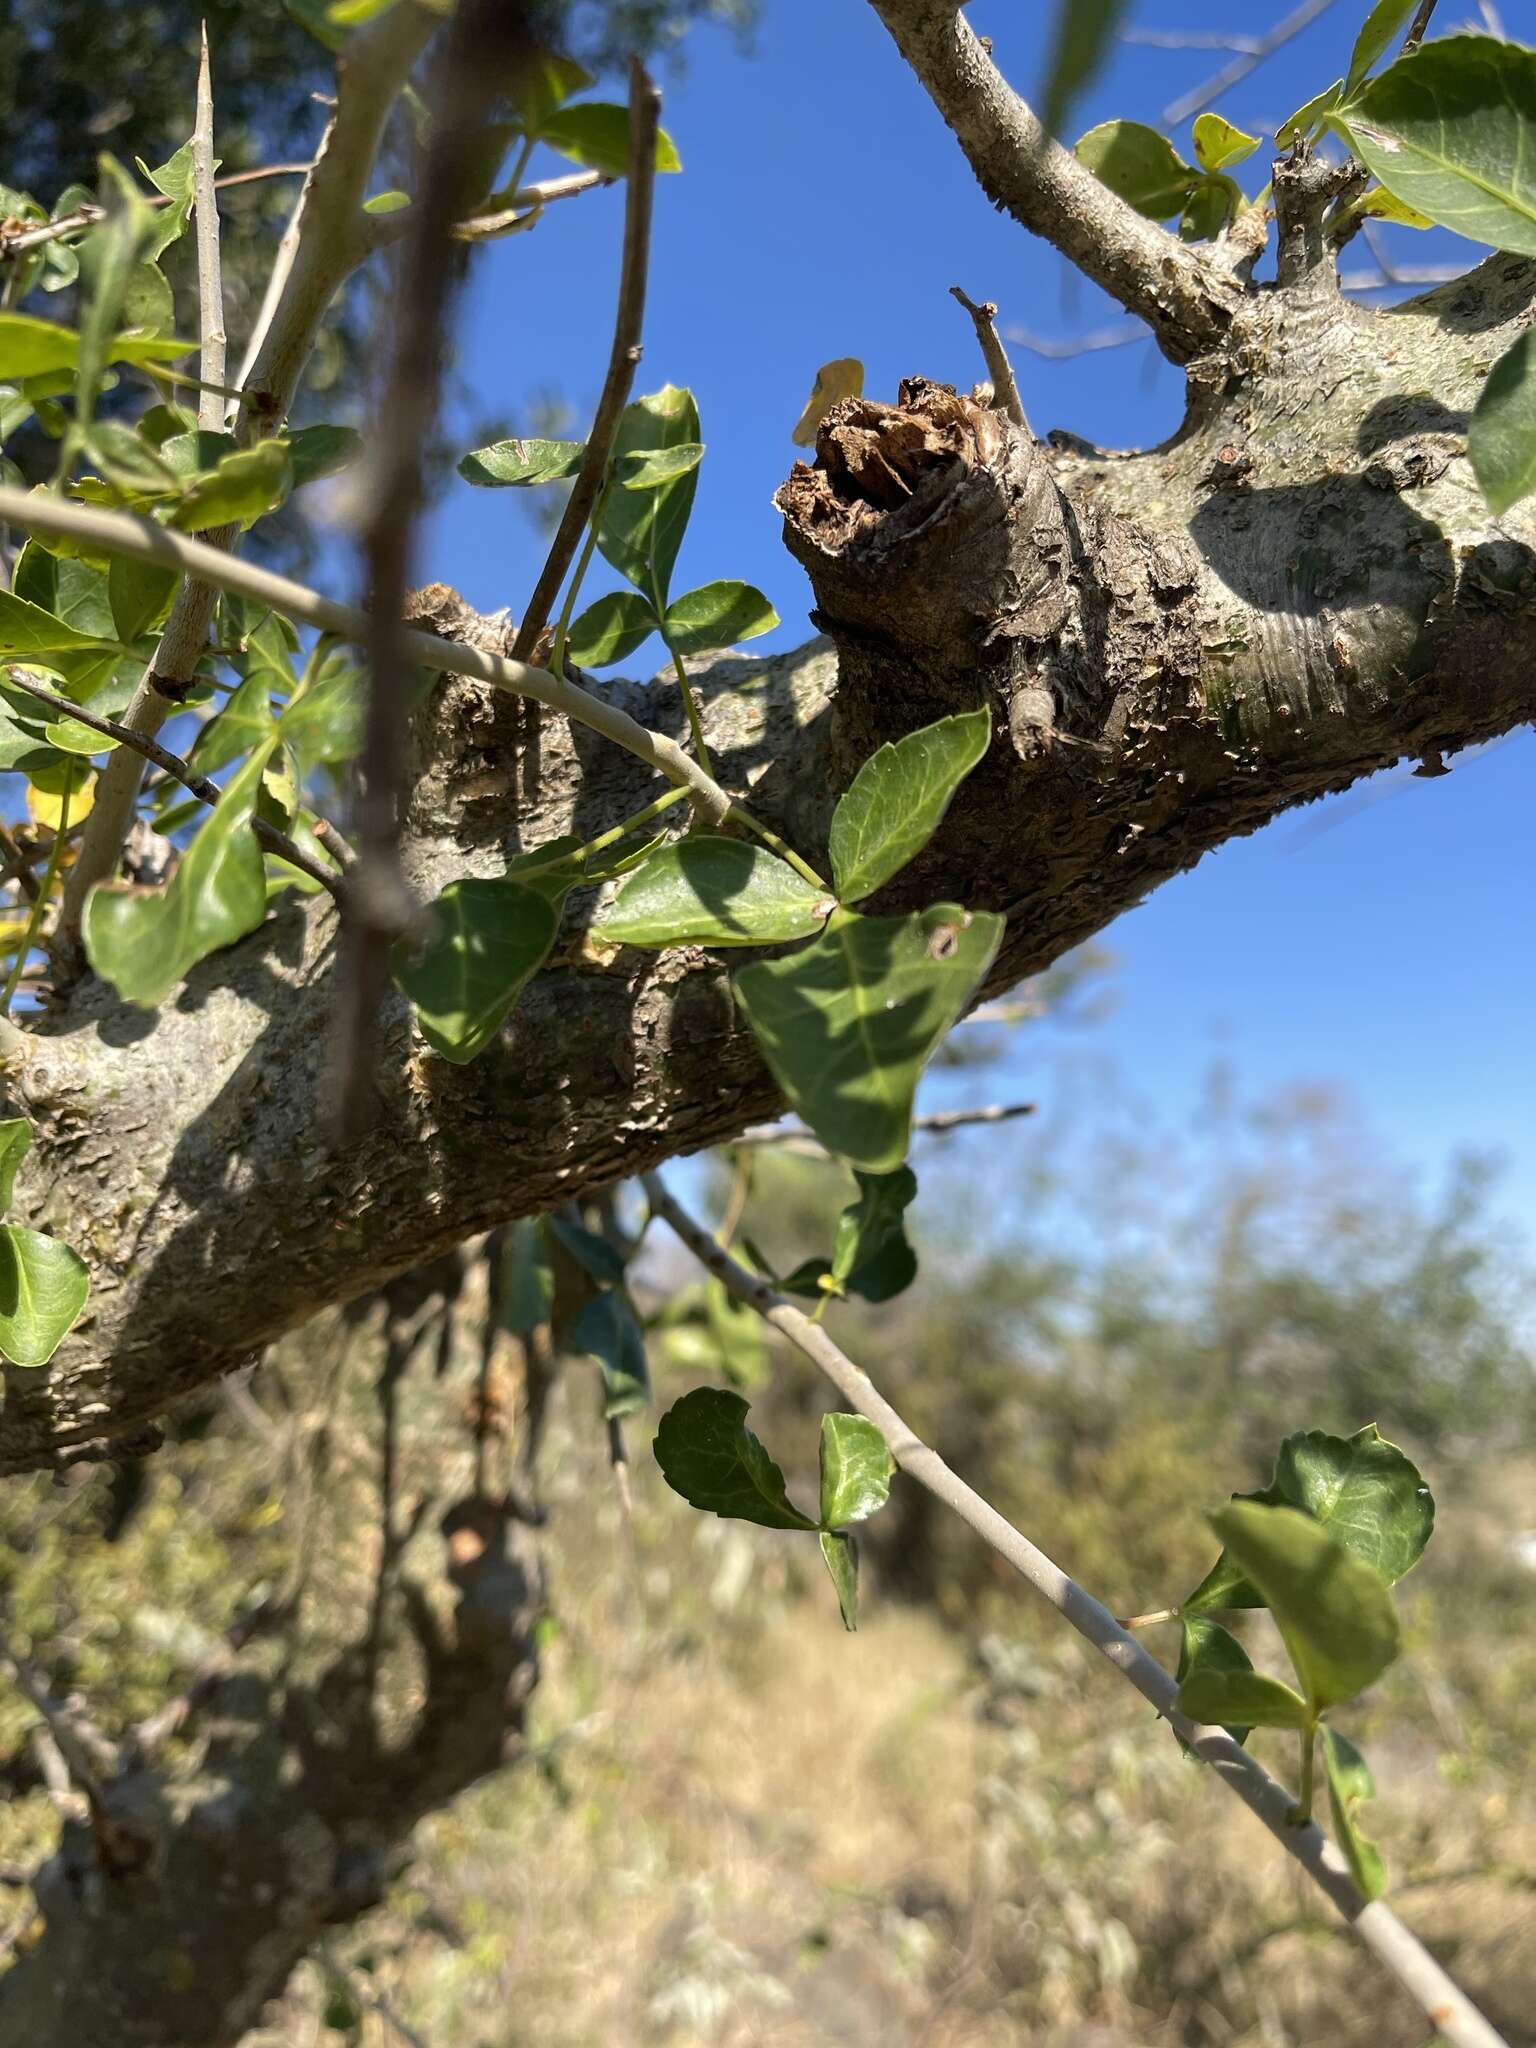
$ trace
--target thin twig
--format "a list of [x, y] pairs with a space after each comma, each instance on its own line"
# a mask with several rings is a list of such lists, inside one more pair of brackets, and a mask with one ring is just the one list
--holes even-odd
[[529, 660], [550, 617], [559, 591], [602, 488], [611, 449], [639, 362], [649, 264], [660, 95], [637, 60], [630, 72], [630, 155], [620, 280], [608, 369], [576, 480], [513, 644], [513, 659]]
[[199, 398], [198, 425], [202, 431], [216, 432], [222, 427], [222, 408], [216, 388], [224, 384], [226, 369], [226, 338], [222, 283], [219, 221], [215, 191], [213, 104], [206, 19], [201, 26], [201, 41], [192, 150], [200, 315], [200, 376], [205, 387]]
[[[290, 215], [276, 248], [254, 325], [248, 338], [235, 388], [242, 393], [250, 383], [252, 370], [263, 352], [278, 306], [282, 303], [300, 243], [309, 202], [320, 169], [335, 134], [336, 122], [334, 114], [326, 123]], [[239, 410], [237, 402], [230, 405], [225, 425], [233, 424]]]
[[1143, 1696], [1189, 1746], [1269, 1829], [1455, 2048], [1509, 2048], [1498, 2033], [1385, 1903], [1362, 1898], [1339, 1851], [1315, 1824], [1295, 1825], [1292, 1795], [1222, 1729], [1195, 1724], [1177, 1706], [1178, 1684], [1102, 1606], [951, 1470], [914, 1432], [821, 1326], [736, 1261], [672, 1198], [656, 1173], [642, 1177], [651, 1205], [711, 1273], [807, 1356], [855, 1411], [878, 1427], [900, 1469], [959, 1516], [1010, 1565]]
[[1333, 0], [1304, 0], [1232, 61], [1196, 87], [1165, 107], [1161, 116], [1164, 127], [1175, 127], [1210, 105], [1215, 99], [1250, 75], [1252, 71], [1307, 28], [1333, 4]]
[[[216, 784], [190, 767], [189, 763], [149, 736], [36, 685], [19, 670], [9, 670], [9, 685], [27, 694], [59, 716], [70, 718], [134, 751], [143, 759], [155, 764], [210, 808], [219, 803], [222, 792]], [[339, 904], [346, 899], [345, 879], [310, 857], [289, 836], [265, 820], [252, 817], [252, 829], [265, 850], [292, 864], [326, 889]]]
[[373, 1034], [379, 1002], [388, 983], [391, 947], [412, 927], [418, 909], [402, 870], [399, 843], [405, 781], [410, 674], [402, 643], [402, 619], [424, 490], [423, 461], [437, 417], [451, 302], [463, 268], [450, 231], [462, 208], [485, 121], [499, 93], [532, 48], [526, 9], [502, 0], [461, 0], [450, 21], [437, 67], [431, 140], [410, 220], [393, 327], [396, 341], [369, 455], [371, 514], [362, 539], [369, 584], [368, 691], [363, 740], [357, 766], [358, 865], [351, 878], [338, 985], [332, 1064], [333, 1115], [343, 1142], [360, 1135], [371, 1095]]
[[457, 240], [479, 242], [502, 237], [532, 225], [544, 207], [589, 191], [606, 187], [616, 182], [610, 174], [588, 170], [538, 182], [516, 190], [499, 200], [495, 211], [482, 210], [458, 222], [451, 232]]
[[993, 406], [1027, 434], [1030, 430], [1011, 364], [995, 326], [997, 307], [994, 302], [976, 303], [957, 285], [950, 288], [951, 294], [971, 317], [993, 388]]
[[[0, 261], [9, 260], [69, 234], [86, 231], [106, 218], [103, 207], [86, 201], [67, 213], [41, 223], [8, 232], [0, 228]], [[214, 179], [214, 190], [221, 191], [276, 177], [307, 175], [313, 168], [311, 164], [288, 163], [256, 167]], [[173, 194], [152, 193], [143, 196], [145, 204], [155, 210], [175, 204]]]
[[1406, 55], [1419, 48], [1424, 39], [1437, 5], [1437, 0], [1422, 0], [1405, 36], [1401, 48], [1401, 53]]
[[[915, 1133], [941, 1134], [975, 1126], [992, 1125], [1035, 1114], [1037, 1106], [1031, 1102], [988, 1105], [926, 1114], [913, 1119], [913, 1129]], [[772, 1123], [749, 1127], [728, 1143], [730, 1147], [788, 1146], [806, 1155], [832, 1156], [803, 1126]]]

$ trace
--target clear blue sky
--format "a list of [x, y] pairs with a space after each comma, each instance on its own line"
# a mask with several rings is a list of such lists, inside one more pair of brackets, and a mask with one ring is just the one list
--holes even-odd
[[[818, 363], [846, 353], [864, 358], [869, 391], [893, 399], [900, 376], [919, 373], [967, 385], [981, 373], [969, 323], [947, 294], [952, 283], [1000, 303], [1001, 321], [1066, 336], [1114, 319], [1117, 309], [990, 205], [870, 9], [854, 0], [766, 0], [751, 53], [717, 29], [690, 36], [683, 75], [666, 78], [666, 114], [686, 169], [661, 183], [642, 389], [673, 381], [695, 389], [708, 450], [679, 587], [731, 574], [760, 584], [786, 622], [767, 647], [803, 638], [809, 588], [783, 549], [770, 499], [794, 455], [788, 436]], [[1194, 1112], [1212, 1058], [1223, 1058], [1248, 1094], [1326, 1078], [1352, 1092], [1387, 1151], [1428, 1171], [1460, 1145], [1500, 1153], [1508, 1163], [1503, 1207], [1536, 1228], [1532, 805], [1536, 742], [1525, 733], [1434, 781], [1388, 776], [1210, 856], [1104, 935], [1119, 960], [1117, 1009], [1093, 1037], [1141, 1095], [1174, 1116]], [[555, 210], [532, 235], [489, 252], [474, 275], [459, 368], [481, 411], [527, 430], [541, 388], [589, 407], [606, 358], [622, 201], [612, 190]], [[1156, 441], [1177, 423], [1181, 381], [1147, 344], [1060, 362], [1016, 357], [1031, 419], [1119, 447]], [[422, 573], [449, 576], [480, 606], [517, 605], [531, 583], [541, 548], [514, 495], [453, 487], [427, 538]], [[1366, 0], [1337, 0], [1316, 25], [1217, 103], [1240, 125], [1271, 128], [1340, 70]], [[1160, 108], [1223, 61], [1218, 54], [1125, 47], [1073, 117], [1077, 130], [1113, 113], [1158, 121]], [[979, 0], [968, 15], [1023, 90], [1038, 82], [1046, 6]], [[1132, 23], [1148, 28], [1260, 30], [1285, 11], [1282, 0], [1234, 11], [1229, 0], [1141, 0]], [[1008, 1080], [1025, 1090], [1048, 1089], [1052, 1033], [1021, 1037]], [[1396, 243], [1405, 260], [1445, 260], [1457, 246], [1441, 235]], [[1533, 36], [1536, 6], [1514, 0], [1502, 10], [1510, 33]], [[1450, 0], [1451, 21], [1476, 11]], [[633, 666], [659, 665], [654, 645]]]

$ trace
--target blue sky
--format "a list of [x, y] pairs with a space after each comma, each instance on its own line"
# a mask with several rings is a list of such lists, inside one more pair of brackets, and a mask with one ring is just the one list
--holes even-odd
[[[766, 647], [803, 639], [809, 588], [782, 546], [770, 499], [794, 455], [788, 435], [819, 363], [847, 353], [865, 360], [869, 392], [893, 399], [900, 376], [918, 373], [968, 386], [981, 373], [970, 324], [947, 294], [952, 283], [999, 304], [1001, 322], [1066, 337], [1118, 317], [1112, 304], [990, 204], [871, 10], [853, 0], [766, 0], [750, 54], [718, 29], [690, 36], [682, 75], [665, 77], [665, 116], [686, 168], [660, 184], [652, 290], [639, 389], [686, 382], [697, 393], [708, 451], [677, 587], [738, 575], [766, 590], [786, 622]], [[1212, 1060], [1221, 1059], [1249, 1095], [1325, 1079], [1353, 1094], [1386, 1154], [1427, 1173], [1464, 1145], [1505, 1160], [1502, 1207], [1528, 1229], [1536, 1225], [1536, 1152], [1532, 1124], [1532, 787], [1536, 742], [1527, 732], [1432, 781], [1399, 772], [1220, 850], [1109, 929], [1118, 1003], [1091, 1039], [1140, 1095], [1173, 1116], [1196, 1115]], [[537, 393], [557, 389], [583, 411], [596, 395], [606, 358], [623, 198], [610, 190], [554, 210], [533, 234], [487, 253], [472, 279], [458, 366], [481, 414], [528, 430]], [[1180, 378], [1147, 344], [1057, 362], [1014, 352], [1030, 418], [1114, 446], [1143, 445], [1169, 432], [1180, 416]], [[542, 546], [515, 497], [455, 485], [435, 517], [419, 565], [485, 607], [519, 603], [538, 567]], [[1341, 70], [1366, 0], [1337, 0], [1311, 29], [1216, 103], [1241, 126], [1271, 128]], [[1207, 51], [1124, 47], [1074, 115], [1074, 130], [1116, 113], [1146, 119], [1225, 60]], [[1044, 6], [977, 0], [968, 17], [1026, 93], [1041, 75]], [[935, 1086], [946, 1099], [977, 1088], [1047, 1093], [1067, 1036], [1051, 1029], [1021, 1035], [1005, 1077], [945, 1076]], [[1229, 0], [1141, 0], [1133, 26], [1216, 31], [1234, 20]], [[1440, 235], [1395, 243], [1407, 261], [1445, 260], [1458, 246]], [[1536, 7], [1517, 0], [1502, 10], [1510, 33], [1532, 35]], [[1286, 10], [1276, 1], [1240, 11], [1255, 30]], [[1449, 0], [1447, 27], [1476, 11]], [[653, 646], [633, 666], [660, 666]]]

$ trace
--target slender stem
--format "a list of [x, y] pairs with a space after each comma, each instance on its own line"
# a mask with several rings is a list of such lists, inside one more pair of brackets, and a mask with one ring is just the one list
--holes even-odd
[[661, 636], [672, 660], [688, 721], [695, 753], [707, 773], [713, 775], [713, 767], [706, 741], [696, 699], [689, 680], [683, 658], [663, 625]]
[[69, 812], [74, 784], [72, 771], [60, 797], [60, 814], [41, 886], [31, 906], [25, 933], [19, 946], [0, 999], [0, 1017], [8, 1017], [26, 960], [36, 945], [58, 873], [69, 825]]
[[831, 885], [774, 831], [743, 806], [733, 801], [730, 806], [727, 822], [734, 822], [743, 826], [786, 861], [803, 880], [829, 896], [836, 896]]
[[995, 326], [997, 307], [993, 302], [976, 303], [958, 286], [951, 286], [951, 294], [971, 317], [994, 392], [993, 408], [1001, 411], [1017, 426], [1027, 434], [1030, 430], [1012, 366]]
[[584, 544], [568, 587], [556, 628], [550, 658], [550, 667], [553, 674], [564, 677], [565, 650], [575, 604], [593, 556], [612, 480], [604, 486], [593, 508]]
[[222, 408], [218, 400], [226, 373], [226, 337], [222, 286], [220, 232], [215, 187], [213, 104], [206, 20], [202, 25], [192, 152], [200, 312], [200, 376], [203, 386], [199, 409], [199, 429], [212, 433], [222, 426]]
[[637, 60], [630, 71], [629, 157], [621, 276], [608, 369], [578, 475], [513, 644], [512, 657], [526, 662], [537, 644], [607, 474], [609, 456], [639, 360], [649, 261], [660, 95]]
[[658, 818], [690, 794], [685, 787], [674, 787], [639, 810], [573, 851], [551, 853], [546, 860], [524, 863], [516, 869], [514, 878], [520, 880], [526, 877], [582, 863]]
[[1165, 1623], [1179, 1619], [1178, 1609], [1161, 1609], [1121, 1619], [1120, 1626], [1128, 1630], [1135, 1630]]
[[641, 1176], [652, 1208], [736, 1298], [751, 1307], [812, 1361], [852, 1409], [876, 1425], [901, 1470], [949, 1508], [1014, 1569], [1137, 1690], [1271, 1832], [1456, 2048], [1510, 2047], [1384, 1901], [1364, 1901], [1337, 1849], [1315, 1824], [1295, 1825], [1292, 1796], [1222, 1729], [1195, 1724], [1177, 1708], [1178, 1684], [1101, 1605], [946, 1465], [910, 1428], [863, 1371], [814, 1320], [739, 1263], [670, 1194], [655, 1172]]
[[1422, 0], [1404, 39], [1401, 54], [1409, 54], [1419, 48], [1423, 41], [1436, 8], [1437, 0]]
[[1292, 1816], [1292, 1825], [1303, 1826], [1311, 1822], [1314, 1796], [1317, 1728], [1315, 1721], [1300, 1733], [1300, 1777], [1297, 1803]]

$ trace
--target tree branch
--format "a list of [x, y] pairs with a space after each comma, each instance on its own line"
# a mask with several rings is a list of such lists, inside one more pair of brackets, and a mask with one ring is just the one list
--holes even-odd
[[[226, 338], [222, 283], [219, 217], [215, 192], [214, 117], [206, 20], [202, 24], [196, 103], [196, 118], [192, 146], [194, 173], [194, 204], [198, 267], [201, 347], [199, 373], [205, 387], [222, 387], [226, 376]], [[202, 431], [217, 432], [222, 426], [222, 401], [217, 388], [205, 388], [199, 396], [198, 423]]]
[[1225, 333], [1241, 288], [1159, 226], [1134, 211], [1046, 133], [1036, 116], [1004, 79], [962, 13], [948, 0], [871, 0], [877, 12], [961, 145], [982, 186], [994, 203], [1053, 245], [1127, 309], [1148, 321], [1165, 353], [1178, 363], [1213, 350]]
[[811, 1360], [853, 1410], [876, 1425], [899, 1468], [964, 1521], [1139, 1692], [1274, 1836], [1455, 2048], [1508, 2048], [1502, 2038], [1384, 1901], [1366, 1902], [1352, 1881], [1343, 1857], [1315, 1823], [1292, 1824], [1293, 1796], [1223, 1729], [1197, 1724], [1177, 1709], [1178, 1684], [1100, 1604], [958, 1476], [933, 1449], [920, 1440], [858, 1365], [840, 1349], [825, 1328], [741, 1265], [673, 1199], [656, 1173], [643, 1180], [653, 1212], [663, 1218], [711, 1274]]

